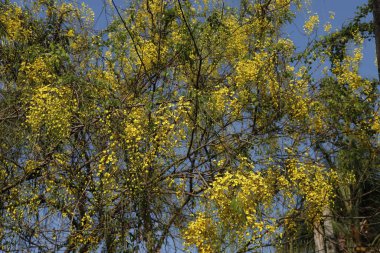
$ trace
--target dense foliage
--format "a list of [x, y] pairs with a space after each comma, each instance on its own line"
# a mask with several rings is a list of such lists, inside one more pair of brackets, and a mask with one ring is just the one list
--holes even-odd
[[[303, 27], [305, 34], [311, 38], [305, 48], [299, 49], [285, 32], [284, 26], [292, 26], [297, 12], [307, 10], [308, 4], [300, 0], [242, 0], [236, 8], [220, 0], [199, 1], [155, 0], [128, 1], [127, 8], [122, 9], [112, 1], [103, 4], [110, 22], [102, 31], [94, 31], [94, 12], [85, 5], [67, 1], [40, 0], [21, 3], [0, 0], [0, 251], [50, 252], [54, 251], [83, 252], [103, 250], [107, 252], [170, 252], [196, 249], [200, 252], [253, 252], [266, 247], [279, 252], [361, 252], [380, 248], [380, 207], [379, 141], [380, 127], [378, 82], [359, 75], [363, 41], [373, 38], [373, 25], [365, 20], [371, 9], [370, 5], [362, 6], [353, 21], [339, 31], [331, 32], [331, 23], [321, 24], [317, 14], [310, 14]], [[323, 37], [313, 36], [323, 29]]]

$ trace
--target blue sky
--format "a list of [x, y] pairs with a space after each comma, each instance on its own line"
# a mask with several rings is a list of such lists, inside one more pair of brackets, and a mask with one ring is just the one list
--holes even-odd
[[[356, 7], [364, 4], [368, 2], [368, 0], [311, 0], [312, 4], [310, 7], [310, 11], [313, 13], [318, 13], [322, 25], [323, 24], [329, 21], [329, 12], [332, 11], [335, 13], [335, 19], [331, 22], [333, 26], [332, 31], [343, 26], [341, 25], [347, 24], [351, 21], [355, 14]], [[360, 67], [360, 71], [363, 76], [371, 78], [377, 78], [377, 69], [375, 63], [375, 45], [374, 40], [370, 41], [365, 41], [363, 51], [364, 58], [362, 63]], [[295, 32], [292, 34], [294, 41], [301, 40], [301, 36]], [[304, 20], [307, 18], [307, 13], [299, 13], [299, 19]], [[368, 18], [372, 19], [372, 15], [369, 15]], [[302, 22], [299, 28], [302, 30]], [[323, 34], [323, 30], [321, 30], [321, 34]]]
[[[332, 30], [339, 29], [343, 25], [349, 23], [355, 13], [356, 7], [368, 2], [368, 0], [309, 0], [313, 3], [307, 8], [312, 14], [317, 13], [319, 14], [321, 24], [325, 24], [326, 22], [330, 21], [332, 25]], [[295, 23], [288, 27], [287, 27], [285, 31], [291, 39], [295, 42], [296, 46], [301, 48], [307, 43], [308, 37], [303, 32], [303, 24], [310, 14], [308, 14], [306, 9], [303, 9], [298, 15]], [[363, 51], [364, 59], [360, 67], [360, 71], [363, 76], [371, 78], [377, 78], [377, 73], [375, 63], [375, 51], [374, 40], [370, 42], [365, 42]], [[96, 28], [100, 29], [105, 27], [107, 23], [104, 13], [104, 0], [83, 0], [84, 3], [91, 7], [94, 11], [97, 19]], [[128, 1], [124, 0], [115, 0], [115, 3], [122, 8]], [[226, 2], [233, 5], [238, 4], [239, 1], [227, 0]], [[335, 13], [335, 19], [331, 21], [329, 18], [331, 11]], [[318, 31], [317, 36], [325, 34], [324, 33], [322, 28]], [[372, 18], [371, 14], [368, 18]]]

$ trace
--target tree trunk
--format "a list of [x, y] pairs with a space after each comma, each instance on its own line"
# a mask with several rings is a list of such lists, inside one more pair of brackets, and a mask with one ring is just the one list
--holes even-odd
[[326, 252], [325, 249], [324, 241], [323, 228], [320, 222], [316, 222], [314, 225], [314, 234], [315, 252], [318, 253], [324, 253]]
[[326, 207], [324, 211], [323, 210], [324, 222], [324, 232], [326, 240], [326, 253], [336, 253], [335, 237], [334, 234], [332, 222], [332, 216], [331, 212], [330, 207]]
[[380, 0], [375, 0], [370, 0], [370, 5], [372, 1], [373, 11], [374, 28], [375, 38], [376, 49], [377, 63], [378, 73], [379, 79], [380, 81]]
[[314, 234], [315, 252], [322, 253], [336, 253], [335, 237], [334, 234], [332, 222], [332, 216], [331, 212], [330, 207], [326, 207], [323, 212], [323, 220], [320, 222], [316, 222], [314, 225], [314, 230], [313, 232]]

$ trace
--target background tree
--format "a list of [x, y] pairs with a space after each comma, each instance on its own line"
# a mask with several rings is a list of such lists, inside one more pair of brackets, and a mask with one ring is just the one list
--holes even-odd
[[[367, 15], [371, 13], [372, 5], [368, 4], [359, 7], [356, 15], [349, 24], [338, 31], [328, 35], [315, 43], [315, 46], [306, 50], [306, 54], [312, 55], [325, 50], [331, 66], [331, 72], [319, 81], [314, 92], [318, 107], [328, 114], [328, 123], [324, 123], [324, 131], [314, 134], [311, 141], [314, 145], [313, 150], [321, 155], [327, 167], [336, 168], [343, 176], [353, 172], [355, 180], [348, 185], [339, 187], [334, 207], [329, 216], [333, 217], [330, 224], [325, 224], [321, 227], [327, 253], [331, 250], [341, 252], [360, 252], [378, 248], [377, 242], [378, 230], [378, 192], [379, 188], [378, 175], [378, 117], [378, 81], [364, 79], [357, 74], [361, 58], [360, 47], [353, 50], [353, 43], [362, 44], [364, 39], [371, 40], [374, 36], [373, 23], [366, 21]], [[350, 75], [342, 74], [349, 70]], [[350, 51], [355, 53], [350, 55]]]

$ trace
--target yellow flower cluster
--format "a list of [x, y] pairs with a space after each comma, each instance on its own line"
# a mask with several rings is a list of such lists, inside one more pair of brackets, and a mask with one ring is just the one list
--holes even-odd
[[308, 115], [309, 107], [309, 101], [310, 101], [308, 93], [308, 81], [307, 77], [308, 73], [307, 72], [306, 67], [301, 67], [297, 72], [295, 76], [297, 77], [289, 84], [289, 89], [286, 91], [288, 100], [287, 105], [289, 112], [293, 119], [298, 120], [304, 119]]
[[312, 113], [312, 115], [310, 115], [309, 122], [309, 131], [317, 133], [321, 133], [326, 126], [326, 124], [324, 121], [326, 113], [326, 111], [324, 107], [321, 103], [313, 101], [309, 104], [310, 106], [310, 110]]
[[331, 28], [332, 28], [332, 24], [328, 22], [328, 24], [327, 22], [324, 26], [324, 31], [326, 32], [330, 32]]
[[262, 76], [258, 74], [262, 71], [268, 66], [268, 57], [269, 57], [267, 52], [262, 51], [256, 54], [255, 55], [252, 60], [243, 60], [238, 62], [236, 68], [236, 75], [235, 79], [236, 85], [243, 85], [247, 82], [254, 81], [258, 79], [258, 78]]
[[54, 139], [59, 140], [67, 138], [69, 135], [71, 130], [70, 125], [71, 116], [73, 111], [73, 104], [70, 90], [63, 87], [40, 86], [42, 87], [37, 88], [35, 92], [31, 97], [26, 119], [27, 124], [31, 127], [32, 131], [38, 135], [42, 131], [46, 131], [47, 135]]
[[143, 62], [144, 65], [146, 69], [151, 69], [154, 65], [155, 62], [157, 62], [158, 52], [158, 48], [153, 42], [149, 40], [150, 41], [144, 41], [142, 46], [141, 48], [141, 52], [140, 52]]
[[0, 13], [0, 23], [5, 26], [5, 30], [8, 37], [11, 41], [24, 41], [32, 34], [31, 30], [24, 27], [23, 26], [25, 21], [22, 18], [22, 14], [23, 16], [22, 10], [19, 6], [15, 5], [12, 5], [12, 7], [5, 11]]
[[84, 214], [84, 215], [80, 220], [80, 222], [81, 230], [76, 231], [72, 230], [72, 236], [73, 237], [69, 238], [69, 243], [74, 244], [86, 244], [90, 245], [95, 244], [98, 242], [98, 238], [95, 231], [94, 221], [90, 215], [90, 211]]
[[217, 230], [215, 222], [211, 217], [207, 217], [205, 213], [199, 212], [195, 221], [189, 223], [188, 229], [184, 231], [184, 237], [186, 240], [186, 246], [195, 245], [201, 253], [207, 253], [218, 252], [219, 245], [218, 244], [217, 234]]
[[47, 62], [47, 60], [40, 56], [35, 59], [32, 63], [23, 62], [21, 63], [20, 72], [21, 72], [20, 76], [22, 79], [21, 81], [25, 83], [30, 83], [40, 85], [46, 84], [45, 85], [53, 83], [56, 79], [56, 75], [55, 74], [51, 72], [51, 67], [50, 69]]
[[233, 174], [227, 173], [215, 181], [212, 185], [212, 187], [204, 193], [209, 196], [208, 198], [214, 202], [218, 209], [218, 214], [221, 219], [233, 227], [237, 222], [246, 223], [245, 229], [253, 226], [257, 219], [256, 215], [258, 204], [262, 204], [269, 206], [272, 200], [273, 192], [273, 188], [260, 173], [250, 172], [246, 174], [241, 172], [238, 172]]
[[[208, 204], [207, 205], [214, 205], [213, 209], [208, 206], [208, 210], [215, 210], [210, 214], [206, 214], [210, 212], [199, 213], [194, 221], [190, 223], [184, 233], [184, 238], [189, 245], [195, 244], [199, 249], [200, 247], [207, 249], [211, 252], [220, 252], [220, 245], [225, 239], [222, 233], [212, 230], [208, 227], [217, 222], [222, 232], [228, 229], [231, 238], [236, 238], [239, 244], [241, 245], [248, 241], [253, 243], [258, 241], [265, 235], [276, 233], [277, 228], [273, 221], [269, 216], [265, 217], [265, 213], [271, 213], [275, 192], [275, 186], [267, 179], [273, 179], [270, 177], [265, 177], [260, 172], [246, 172], [226, 173], [215, 180], [210, 187], [204, 194]], [[208, 229], [212, 233], [202, 233]], [[204, 219], [208, 215], [213, 218]]]
[[[220, 252], [220, 245], [226, 242], [230, 236], [240, 245], [247, 243], [258, 244], [263, 237], [268, 238], [281, 235], [280, 223], [276, 219], [272, 218], [274, 213], [282, 213], [286, 216], [297, 210], [295, 199], [298, 196], [303, 198], [305, 207], [304, 219], [309, 224], [313, 224], [321, 219], [323, 210], [330, 205], [334, 197], [333, 182], [337, 181], [337, 174], [333, 171], [327, 172], [324, 167], [314, 164], [306, 164], [293, 159], [287, 161], [286, 174], [279, 169], [272, 168], [264, 172], [255, 172], [251, 170], [244, 170], [249, 164], [243, 158], [241, 167], [235, 173], [227, 172], [217, 178], [204, 193], [206, 211], [198, 213], [196, 219], [190, 223], [184, 233], [184, 238], [188, 245], [192, 245], [209, 250], [209, 252]], [[216, 223], [222, 232], [228, 228], [229, 235], [216, 232], [214, 226], [211, 234], [203, 232]], [[279, 198], [283, 203], [282, 207], [277, 206]], [[290, 222], [286, 222], [285, 226], [291, 226]]]
[[111, 94], [115, 94], [115, 92], [118, 92], [120, 88], [118, 83], [115, 77], [115, 75], [111, 69], [106, 70], [94, 69], [88, 73], [88, 77], [92, 80], [96, 80], [96, 85], [90, 87], [93, 89], [88, 91], [91, 92], [99, 98], [109, 97]]
[[328, 172], [325, 168], [316, 164], [307, 164], [294, 160], [288, 160], [288, 174], [290, 182], [292, 183], [299, 195], [305, 197], [305, 205], [306, 217], [309, 222], [319, 221], [321, 217], [322, 213], [326, 206], [329, 206], [335, 195], [332, 183], [337, 180], [337, 175], [335, 171]]
[[281, 49], [281, 53], [286, 56], [289, 57], [291, 57], [293, 54], [295, 50], [295, 46], [293, 41], [291, 39], [287, 38], [280, 38], [277, 43], [277, 46]]
[[[222, 43], [226, 43], [225, 52], [227, 58], [232, 59], [238, 59], [242, 57], [248, 53], [249, 30], [250, 26], [246, 25], [245, 26], [240, 24], [236, 17], [230, 16], [232, 17], [228, 17], [224, 20], [224, 24], [227, 29], [228, 33], [225, 39]], [[223, 38], [226, 35], [224, 34]]]
[[215, 91], [211, 92], [211, 94], [209, 102], [210, 107], [217, 117], [224, 116], [226, 115], [227, 111], [227, 110], [231, 108], [232, 97], [233, 95], [231, 91], [231, 90], [226, 87], [221, 87], [217, 86]]
[[380, 115], [378, 114], [376, 115], [375, 115], [372, 122], [372, 126], [371, 128], [378, 133], [380, 133]]
[[[189, 109], [189, 103], [180, 98], [176, 105], [169, 103], [160, 105], [156, 111], [149, 113], [146, 107], [137, 106], [123, 112], [124, 122], [123, 144], [128, 154], [128, 161], [129, 171], [131, 174], [128, 180], [134, 183], [132, 185], [138, 186], [143, 182], [138, 178], [145, 177], [149, 172], [151, 176], [160, 172], [159, 170], [164, 168], [168, 161], [165, 161], [175, 155], [176, 149], [182, 145], [182, 140], [186, 138], [184, 117]], [[133, 191], [137, 189], [130, 189]]]
[[365, 88], [370, 85], [369, 81], [362, 78], [359, 73], [359, 65], [363, 57], [361, 48], [355, 48], [352, 55], [346, 55], [343, 60], [343, 61], [335, 63], [335, 68], [331, 70], [337, 77], [338, 83], [343, 84], [341, 85], [347, 84], [354, 90], [358, 89], [362, 87]]
[[320, 21], [319, 22], [319, 17], [316, 13], [315, 15], [311, 15], [307, 21], [305, 22], [303, 27], [306, 34], [311, 34], [318, 25]]
[[143, 134], [145, 129], [147, 129], [147, 126], [146, 113], [143, 107], [133, 107], [129, 112], [125, 112], [128, 118], [126, 122], [124, 131], [125, 135], [125, 141], [127, 145], [130, 149], [138, 149], [139, 145], [139, 143], [142, 139]]
[[290, 5], [291, 0], [276, 0], [275, 3], [277, 6], [278, 7], [284, 7]]

